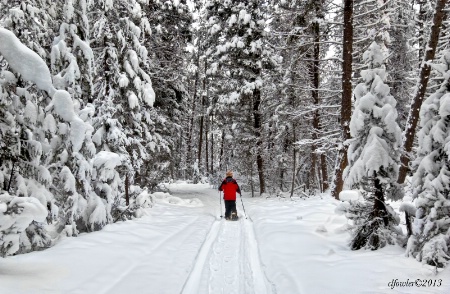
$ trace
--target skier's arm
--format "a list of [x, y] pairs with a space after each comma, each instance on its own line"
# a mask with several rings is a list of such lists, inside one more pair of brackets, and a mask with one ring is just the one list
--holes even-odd
[[236, 181], [235, 180], [236, 187], [237, 185], [237, 191], [236, 189], [237, 193], [241, 194], [240, 188]]
[[224, 186], [225, 181], [222, 181], [222, 182], [218, 189], [219, 191], [223, 191], [222, 186], [223, 184]]

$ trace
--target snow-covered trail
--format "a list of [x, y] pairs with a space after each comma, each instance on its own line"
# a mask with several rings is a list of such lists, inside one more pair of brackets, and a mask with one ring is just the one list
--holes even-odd
[[108, 225], [102, 231], [81, 235], [75, 238], [65, 238], [53, 247], [41, 252], [37, 252], [0, 259], [0, 293], [18, 294], [23, 293], [71, 293], [75, 294], [126, 293], [180, 293], [205, 238], [216, 218], [212, 207], [208, 205], [212, 190], [205, 187], [202, 191], [187, 193], [183, 198], [193, 198], [197, 195], [207, 203], [200, 206], [192, 207], [159, 203], [148, 210], [149, 215], [135, 220]]
[[[238, 221], [229, 221], [217, 218], [213, 224], [200, 250], [187, 280], [183, 288], [182, 294], [204, 293], [255, 294], [264, 294], [269, 293], [267, 285], [269, 285], [261, 267], [259, 256], [259, 250], [255, 237], [252, 222], [239, 213], [240, 217]], [[191, 191], [185, 187], [182, 191], [177, 190], [176, 186], [171, 189], [171, 193], [180, 197], [187, 197], [190, 195], [197, 195], [205, 204], [205, 209], [204, 213], [214, 211], [217, 216], [221, 214], [219, 207], [219, 195], [217, 191], [211, 189], [202, 195], [198, 195], [199, 190]], [[239, 206], [237, 211], [242, 211]], [[224, 209], [222, 201], [222, 210]]]
[[259, 257], [259, 251], [254, 235], [252, 223], [241, 217], [239, 221], [229, 221], [223, 220], [214, 223], [199, 254], [189, 278], [186, 283], [182, 293], [186, 294], [195, 293], [234, 293], [263, 294], [270, 293], [267, 288], [268, 283], [261, 268]]
[[81, 235], [76, 238], [66, 238], [58, 242], [55, 246], [44, 251], [10, 257], [0, 260], [0, 293], [67, 293], [80, 294], [139, 293], [164, 294], [183, 293], [187, 294], [216, 293], [268, 293], [265, 288], [264, 277], [259, 264], [258, 250], [251, 222], [242, 218], [234, 223], [220, 218], [219, 193], [207, 185], [174, 184], [170, 186], [170, 195], [160, 195], [155, 206], [148, 210], [149, 215], [135, 220], [108, 225], [102, 231]]
[[[404, 249], [399, 246], [389, 246], [376, 251], [351, 251], [348, 247], [349, 232], [346, 217], [333, 213], [339, 202], [327, 195], [295, 200], [280, 198], [252, 198], [244, 194], [245, 208], [251, 220], [243, 218], [241, 200], [237, 204], [238, 213], [241, 217], [237, 223], [220, 219], [219, 192], [208, 185], [177, 183], [169, 185], [170, 194], [154, 194], [157, 200], [156, 206], [147, 210], [148, 215], [139, 219], [108, 225], [101, 231], [63, 239], [52, 248], [42, 251], [0, 259], [0, 294], [7, 294], [111, 294], [164, 294], [247, 293], [251, 294], [272, 293], [334, 293], [338, 294], [351, 293], [370, 294], [374, 293], [431, 294], [450, 293], [450, 266], [443, 270], [436, 276], [432, 267], [424, 265], [404, 256]], [[432, 287], [393, 287], [388, 284], [396, 280], [400, 282], [422, 280], [436, 281]]]

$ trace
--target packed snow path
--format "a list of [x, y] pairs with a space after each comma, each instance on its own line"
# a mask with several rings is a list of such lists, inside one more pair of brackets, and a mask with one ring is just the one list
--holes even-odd
[[[153, 194], [157, 200], [155, 207], [147, 209], [148, 215], [141, 218], [109, 225], [100, 231], [60, 240], [52, 248], [42, 251], [0, 259], [0, 294], [7, 294], [135, 294], [276, 293], [308, 294], [319, 293], [343, 294], [350, 293], [370, 294], [374, 293], [431, 294], [450, 293], [450, 266], [435, 276], [433, 267], [421, 264], [412, 258], [405, 258], [404, 249], [399, 246], [389, 246], [376, 251], [362, 250], [355, 252], [348, 248], [348, 226], [346, 217], [333, 213], [339, 203], [328, 194], [307, 199], [271, 198], [252, 198], [245, 192], [243, 198], [246, 210], [251, 220], [243, 218], [241, 202], [236, 203], [241, 219], [235, 223], [220, 219], [219, 192], [207, 185], [182, 183], [170, 184], [170, 194]], [[417, 279], [441, 281], [440, 287], [392, 287], [388, 285], [393, 281], [404, 282]], [[394, 208], [398, 208], [399, 203], [394, 203]]]
[[201, 250], [190, 276], [183, 290], [183, 294], [196, 293], [223, 293], [236, 294], [243, 293], [254, 294], [252, 293], [262, 294], [269, 293], [266, 288], [267, 283], [259, 260], [259, 253], [251, 222], [241, 217], [238, 221], [228, 221], [224, 220], [214, 223]]

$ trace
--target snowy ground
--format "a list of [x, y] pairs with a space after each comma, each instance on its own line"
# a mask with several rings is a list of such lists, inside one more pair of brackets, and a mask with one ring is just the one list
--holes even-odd
[[[0, 259], [0, 293], [93, 293], [170, 293], [196, 294], [201, 293], [253, 293], [257, 294], [276, 293], [450, 293], [450, 267], [435, 276], [432, 269], [404, 256], [404, 250], [393, 245], [377, 251], [350, 251], [346, 245], [348, 240], [345, 217], [333, 213], [338, 202], [327, 196], [294, 201], [279, 199], [244, 198], [244, 204], [250, 219], [243, 218], [240, 200], [237, 207], [241, 218], [236, 223], [219, 219], [219, 193], [205, 185], [193, 185], [181, 183], [169, 185], [172, 197], [158, 193], [158, 203], [148, 211], [149, 215], [137, 220], [109, 225], [102, 231], [83, 235], [76, 238], [66, 238], [48, 250]], [[431, 279], [436, 286], [426, 287], [408, 286], [391, 288], [388, 284], [396, 279], [401, 282]]]

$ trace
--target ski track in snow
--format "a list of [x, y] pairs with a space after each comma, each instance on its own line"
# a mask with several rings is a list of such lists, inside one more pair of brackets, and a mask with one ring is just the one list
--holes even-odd
[[260, 294], [275, 293], [268, 291], [269, 285], [261, 267], [258, 248], [253, 229], [253, 225], [251, 221], [241, 218], [237, 221], [229, 221], [223, 220], [214, 222], [198, 255], [190, 275], [185, 284], [182, 292], [183, 294], [204, 293], [249, 294]]
[[[123, 274], [118, 277], [117, 276], [115, 281], [109, 284], [105, 280], [105, 285], [108, 285], [98, 293], [107, 294], [113, 292], [117, 285], [127, 280], [127, 277], [133, 274], [135, 270], [144, 264], [144, 261], [148, 261], [148, 256], [159, 248], [164, 245], [170, 244], [170, 239], [178, 239], [182, 238], [182, 240], [188, 239], [192, 232], [186, 229], [190, 227], [199, 220], [197, 217], [186, 224], [176, 232], [163, 239], [153, 247], [145, 252], [140, 263], [135, 262], [130, 265], [123, 270]], [[125, 266], [120, 265], [120, 267], [125, 268]], [[105, 275], [105, 277], [110, 277], [109, 275]], [[180, 244], [186, 243], [184, 241]], [[95, 283], [99, 283], [96, 280]]]
[[[436, 276], [432, 267], [423, 265], [411, 258], [404, 258], [404, 250], [398, 246], [391, 246], [375, 251], [351, 251], [348, 247], [348, 223], [344, 216], [336, 215], [334, 211], [338, 202], [331, 197], [315, 197], [299, 201], [279, 199], [243, 198], [250, 217], [235, 222], [217, 219], [223, 208], [218, 191], [207, 186], [180, 183], [169, 186], [171, 195], [186, 201], [162, 202], [147, 210], [148, 215], [141, 218], [109, 225], [97, 232], [82, 234], [76, 238], [63, 238], [54, 246], [46, 250], [4, 258], [0, 263], [0, 294], [125, 294], [177, 294], [233, 293], [244, 294], [307, 293], [400, 293], [404, 294], [419, 293], [450, 293], [448, 279], [450, 268], [446, 268]], [[391, 287], [387, 284], [395, 279], [401, 282], [417, 278], [442, 280], [442, 287], [417, 288], [413, 287]], [[192, 199], [199, 199], [194, 206]]]

